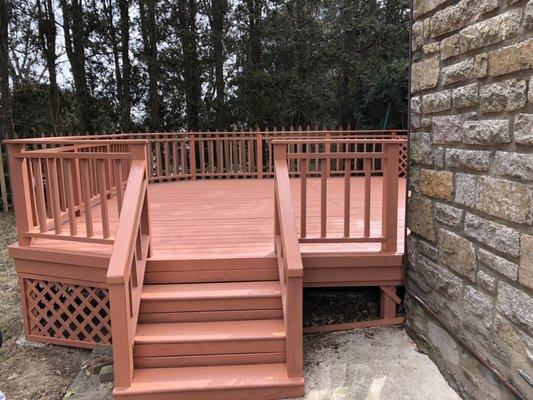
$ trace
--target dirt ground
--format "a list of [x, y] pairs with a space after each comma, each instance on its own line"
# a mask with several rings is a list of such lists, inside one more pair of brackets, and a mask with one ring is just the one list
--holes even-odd
[[20, 310], [20, 301], [18, 285], [13, 263], [9, 256], [7, 247], [16, 241], [13, 213], [6, 214], [0, 213], [0, 328], [4, 336], [4, 342], [0, 350], [0, 389], [6, 396], [8, 400], [50, 400], [63, 399], [68, 386], [78, 373], [83, 363], [83, 358], [87, 355], [86, 351], [57, 346], [48, 346], [36, 347], [30, 344], [24, 345], [17, 345], [16, 341], [23, 336], [23, 328]]

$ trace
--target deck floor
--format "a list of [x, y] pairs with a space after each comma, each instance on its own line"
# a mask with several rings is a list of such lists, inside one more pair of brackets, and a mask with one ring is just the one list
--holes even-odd
[[[229, 180], [225, 179], [170, 182], [151, 184], [149, 188], [150, 215], [152, 234], [152, 257], [158, 259], [194, 259], [198, 258], [257, 257], [269, 256], [273, 253], [274, 205], [273, 180]], [[328, 199], [327, 226], [328, 236], [341, 236], [343, 227], [343, 178], [329, 178], [328, 183]], [[36, 248], [106, 254], [111, 252], [112, 246], [106, 245], [42, 239], [36, 239], [32, 245]], [[308, 215], [308, 237], [318, 236], [320, 220], [320, 179], [308, 179], [307, 209]], [[351, 231], [353, 235], [363, 235], [363, 191], [362, 178], [353, 177], [351, 184]], [[372, 181], [371, 200], [371, 235], [381, 235], [381, 207], [382, 177], [373, 177]], [[302, 251], [361, 251], [370, 252], [379, 250], [379, 243], [325, 245], [309, 244], [302, 245]], [[403, 253], [406, 179], [400, 179], [399, 186], [398, 232], [398, 252]], [[298, 228], [300, 223], [300, 180], [292, 179], [291, 185], [294, 210]], [[115, 231], [117, 223], [117, 212], [116, 201], [110, 200], [110, 214], [111, 234]], [[96, 234], [101, 232], [100, 206], [94, 206], [93, 213]], [[84, 233], [84, 220], [79, 217], [78, 224], [79, 232]]]

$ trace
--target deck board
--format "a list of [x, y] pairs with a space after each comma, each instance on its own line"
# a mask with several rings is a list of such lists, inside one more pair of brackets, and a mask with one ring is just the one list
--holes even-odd
[[[273, 251], [274, 208], [273, 180], [204, 180], [158, 183], [149, 186], [150, 217], [152, 232], [152, 257], [156, 259], [179, 259], [249, 257], [264, 257], [272, 255]], [[329, 178], [328, 183], [328, 219], [327, 226], [328, 236], [342, 236], [343, 226], [343, 178]], [[44, 249], [102, 254], [110, 254], [112, 246], [106, 245], [42, 239], [34, 239], [32, 247]], [[320, 229], [320, 178], [309, 178], [307, 185], [308, 237], [318, 236]], [[351, 234], [362, 236], [363, 228], [363, 178], [353, 176], [351, 184]], [[381, 177], [373, 177], [372, 181], [371, 202], [371, 235], [381, 235]], [[379, 243], [325, 245], [309, 244], [302, 245], [302, 251], [316, 251], [333, 252], [352, 251], [371, 252], [379, 250]], [[401, 178], [399, 182], [398, 231], [398, 252], [403, 253], [406, 179]], [[300, 180], [291, 178], [291, 186], [294, 209], [298, 231], [300, 227]], [[116, 199], [109, 199], [109, 213], [111, 236], [115, 232], [118, 219]], [[100, 207], [96, 205], [93, 209], [95, 234], [102, 232]], [[83, 218], [77, 218], [78, 233], [85, 234], [85, 226]], [[63, 229], [67, 232], [69, 224], [64, 224]]]

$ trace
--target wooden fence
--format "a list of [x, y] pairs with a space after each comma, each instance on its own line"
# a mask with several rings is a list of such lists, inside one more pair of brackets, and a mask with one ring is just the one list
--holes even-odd
[[[270, 131], [233, 132], [195, 132], [151, 133], [130, 133], [110, 135], [40, 138], [12, 141], [25, 144], [27, 150], [50, 149], [70, 145], [74, 142], [91, 141], [120, 141], [138, 139], [148, 140], [149, 145], [148, 162], [147, 166], [150, 182], [160, 182], [184, 179], [211, 179], [274, 178], [274, 165], [273, 140], [290, 137], [309, 138], [318, 137], [340, 138], [381, 139], [398, 137], [405, 138], [406, 131], [382, 131], [368, 130], [364, 131], [344, 130], [313, 130]], [[381, 152], [381, 143], [332, 143], [328, 149], [332, 152]], [[324, 150], [319, 143], [294, 143], [289, 146], [289, 151], [295, 152], [318, 153]], [[4, 212], [8, 210], [10, 193], [0, 162], [0, 190]], [[405, 141], [400, 148], [399, 174], [405, 175], [407, 167], [407, 145]], [[310, 176], [320, 176], [320, 159], [311, 157], [306, 174]], [[340, 176], [344, 175], [344, 164], [340, 158], [330, 164], [330, 174]], [[290, 177], [300, 176], [300, 165], [296, 160], [292, 160], [289, 166]], [[371, 163], [371, 172], [381, 171], [381, 162], [377, 160]], [[359, 161], [353, 167], [362, 171], [363, 166]]]

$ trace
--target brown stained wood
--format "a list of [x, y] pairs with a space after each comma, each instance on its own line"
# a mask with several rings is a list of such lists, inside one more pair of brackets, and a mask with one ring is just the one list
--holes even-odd
[[382, 319], [340, 324], [336, 324], [321, 326], [316, 326], [304, 328], [303, 331], [304, 334], [312, 334], [343, 331], [349, 330], [377, 328], [387, 326], [400, 325], [405, 322], [405, 317], [396, 317], [394, 318]]
[[47, 178], [47, 182], [50, 188], [50, 208], [52, 213], [52, 217], [54, 221], [54, 229], [56, 234], [60, 234], [62, 230], [60, 217], [61, 211], [58, 178], [57, 159], [51, 158], [46, 160]]
[[100, 196], [100, 205], [103, 237], [108, 239], [110, 235], [109, 218], [108, 203], [107, 198], [106, 179], [105, 160], [97, 160], [97, 170], [96, 168], [97, 180], [98, 192]]
[[72, 172], [73, 170], [72, 166], [76, 160], [67, 160], [65, 167], [64, 181], [64, 185], [66, 189], [66, 199], [68, 212], [69, 232], [71, 236], [77, 235], [76, 209], [74, 188]]
[[367, 158], [363, 159], [364, 165], [364, 204], [363, 208], [364, 216], [364, 237], [370, 237], [370, 212], [371, 202], [370, 204], [371, 198], [371, 175], [370, 173], [372, 160]]
[[80, 169], [81, 187], [83, 203], [83, 212], [85, 221], [86, 235], [87, 237], [91, 237], [94, 235], [92, 213], [93, 212], [91, 204], [91, 193], [89, 169], [89, 160], [80, 159]]
[[350, 235], [350, 195], [351, 173], [351, 160], [345, 159], [344, 162], [345, 171], [344, 194], [344, 229], [343, 236], [347, 239]]
[[300, 216], [300, 237], [305, 238], [307, 234], [306, 228], [307, 218], [307, 180], [308, 160], [300, 160], [301, 165], [300, 168], [300, 189], [301, 187], [300, 198], [301, 203], [300, 207], [301, 211]]
[[320, 237], [326, 237], [327, 233], [327, 184], [329, 168], [328, 163], [328, 159], [321, 159], [321, 197], [320, 206], [321, 210], [320, 215]]
[[47, 217], [46, 212], [45, 197], [43, 181], [42, 167], [40, 159], [32, 159], [33, 172], [35, 181], [35, 195], [36, 205], [37, 219], [40, 231], [44, 233], [47, 229], [46, 222]]

